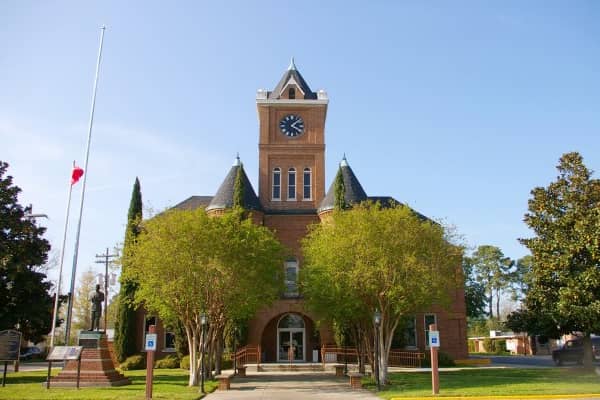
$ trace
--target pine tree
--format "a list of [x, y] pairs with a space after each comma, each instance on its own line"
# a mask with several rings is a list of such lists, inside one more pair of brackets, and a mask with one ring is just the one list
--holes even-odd
[[[137, 283], [133, 280], [125, 278], [121, 280], [121, 285], [119, 297], [119, 306], [115, 328], [115, 350], [117, 358], [121, 362], [137, 352], [135, 341], [136, 328], [135, 323], [136, 310], [133, 302], [137, 287]], [[125, 235], [125, 240], [123, 250], [124, 255], [128, 250], [128, 248], [134, 244], [139, 233], [139, 224], [142, 218], [142, 198], [139, 179], [136, 177], [132, 193], [128, 215], [128, 222]], [[122, 265], [123, 273], [128, 267], [125, 257]]]

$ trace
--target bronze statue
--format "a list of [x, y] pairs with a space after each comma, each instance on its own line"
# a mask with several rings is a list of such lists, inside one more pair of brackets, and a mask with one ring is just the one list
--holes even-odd
[[104, 293], [100, 291], [100, 286], [98, 283], [96, 286], [96, 290], [90, 294], [89, 299], [92, 303], [91, 312], [91, 322], [92, 325], [89, 331], [100, 330], [100, 318], [102, 314], [102, 304], [104, 301], [105, 297]]

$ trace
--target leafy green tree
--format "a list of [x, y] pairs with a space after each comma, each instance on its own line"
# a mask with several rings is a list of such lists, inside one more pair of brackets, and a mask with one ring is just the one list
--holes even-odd
[[85, 330], [89, 330], [91, 327], [91, 309], [92, 305], [89, 299], [90, 294], [95, 291], [96, 280], [94, 271], [90, 268], [79, 277], [79, 281], [73, 303], [73, 328], [71, 338], [76, 338], [78, 331]]
[[48, 241], [42, 237], [46, 228], [37, 226], [34, 219], [28, 216], [31, 212], [31, 207], [23, 207], [18, 201], [18, 196], [21, 191], [19, 187], [14, 185], [12, 176], [6, 175], [8, 168], [8, 164], [0, 160], [0, 329], [13, 329], [17, 327], [22, 332], [24, 340], [29, 340], [35, 343], [40, 342], [51, 329], [53, 306], [53, 297], [48, 294], [51, 286], [41, 268], [46, 263], [50, 245]]
[[376, 310], [381, 311], [381, 328], [379, 332], [380, 353], [379, 368], [381, 382], [386, 382], [389, 353], [395, 332], [407, 317], [435, 305], [448, 306], [451, 296], [463, 283], [461, 268], [462, 249], [449, 243], [447, 233], [443, 227], [430, 221], [425, 221], [407, 207], [399, 205], [392, 208], [382, 208], [377, 204], [365, 203], [346, 211], [334, 211], [330, 220], [314, 226], [303, 241], [305, 262], [301, 277], [303, 292], [309, 306], [325, 319], [363, 323], [361, 331], [372, 344], [373, 338], [372, 318]]
[[592, 173], [584, 164], [580, 154], [574, 152], [563, 155], [560, 159], [557, 178], [546, 187], [536, 187], [532, 191], [524, 221], [534, 233], [534, 237], [520, 240], [533, 254], [532, 281], [525, 300], [527, 311], [539, 315], [546, 315], [553, 320], [561, 332], [582, 332], [584, 339], [584, 363], [587, 368], [592, 368], [592, 351], [590, 333], [600, 332], [600, 180], [591, 178]]
[[[225, 327], [228, 322], [248, 319], [260, 308], [274, 301], [283, 289], [283, 279], [281, 266], [283, 262], [282, 247], [271, 231], [264, 227], [253, 224], [251, 220], [242, 218], [240, 209], [216, 218], [207, 216], [203, 209], [192, 211], [170, 210], [144, 223], [142, 232], [135, 243], [127, 248], [123, 258], [129, 267], [125, 270], [126, 278], [135, 280], [139, 285], [135, 296], [136, 304], [143, 304], [149, 312], [156, 313], [167, 326], [174, 326], [177, 322], [183, 325], [190, 355], [190, 386], [198, 384], [200, 376], [201, 344], [206, 343], [209, 349], [208, 364], [219, 355]], [[208, 330], [206, 336], [202, 336], [201, 316], [204, 312], [208, 317]]]
[[[115, 324], [115, 335], [114, 346], [117, 359], [121, 362], [138, 351], [135, 342], [136, 334], [136, 308], [134, 301], [137, 284], [134, 278], [128, 278], [126, 272], [129, 267], [128, 260], [123, 257], [122, 264], [122, 272], [117, 317]], [[143, 210], [142, 197], [139, 179], [136, 177], [133, 187], [128, 214], [128, 221], [125, 234], [124, 251], [134, 244], [139, 233]]]
[[512, 284], [513, 300], [517, 301], [523, 299], [528, 291], [532, 281], [533, 256], [527, 255], [517, 260], [514, 271], [512, 273]]
[[487, 299], [484, 286], [479, 282], [478, 282], [474, 271], [474, 267], [472, 259], [468, 257], [463, 257], [463, 275], [465, 279], [465, 297], [467, 317], [473, 319], [480, 319], [486, 315], [485, 307], [486, 309]]
[[[476, 280], [484, 289], [487, 297], [488, 311], [489, 318], [494, 317], [499, 318], [500, 310], [500, 302], [503, 291], [509, 288], [512, 282], [511, 273], [513, 265], [513, 261], [504, 255], [498, 247], [487, 245], [483, 245], [478, 247], [471, 257], [471, 262], [475, 272]], [[494, 313], [494, 298], [496, 301], [496, 313]]]

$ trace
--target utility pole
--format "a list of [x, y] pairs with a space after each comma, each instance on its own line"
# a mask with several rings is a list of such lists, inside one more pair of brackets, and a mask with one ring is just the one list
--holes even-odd
[[107, 315], [108, 317], [107, 309], [109, 293], [108, 290], [108, 277], [109, 279], [108, 269], [109, 261], [113, 258], [118, 257], [118, 254], [109, 254], [109, 248], [106, 248], [106, 254], [97, 254], [96, 257], [98, 260], [94, 262], [101, 264], [105, 264], [104, 285], [104, 291], [105, 295], [104, 304], [104, 310], [105, 334], [107, 329]]

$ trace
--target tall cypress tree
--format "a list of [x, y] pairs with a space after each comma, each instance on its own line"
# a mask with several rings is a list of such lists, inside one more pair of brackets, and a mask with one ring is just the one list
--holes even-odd
[[243, 172], [243, 166], [240, 162], [239, 168], [238, 166], [234, 184], [233, 203], [233, 208], [237, 207], [242, 208], [244, 207], [244, 194], [245, 190], [244, 186], [244, 182], [242, 178]]
[[[116, 324], [115, 325], [115, 335], [114, 346], [117, 359], [121, 362], [137, 352], [135, 341], [136, 328], [135, 323], [135, 314], [136, 310], [133, 302], [137, 286], [136, 282], [126, 278], [122, 278], [119, 299], [119, 306]], [[142, 197], [140, 187], [139, 179], [136, 177], [132, 193], [128, 215], [128, 221], [125, 236], [123, 252], [125, 254], [127, 250], [135, 241], [139, 233], [139, 224], [142, 219]], [[122, 266], [122, 274], [128, 267], [125, 256]]]
[[338, 170], [335, 180], [334, 205], [334, 210], [342, 210], [346, 208], [345, 197], [345, 186], [341, 166]]

